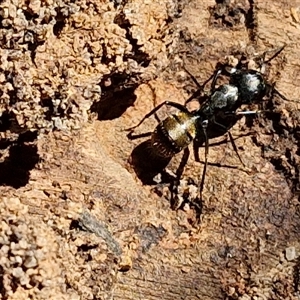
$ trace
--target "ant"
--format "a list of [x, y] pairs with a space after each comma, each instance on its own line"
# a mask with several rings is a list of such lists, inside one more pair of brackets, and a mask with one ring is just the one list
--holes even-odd
[[[208, 161], [209, 143], [209, 139], [216, 137], [214, 131], [218, 128], [223, 134], [227, 132], [234, 150], [243, 166], [245, 166], [239, 154], [230, 130], [235, 123], [244, 115], [257, 114], [263, 111], [239, 111], [242, 105], [260, 104], [265, 96], [270, 98], [276, 94], [283, 99], [288, 100], [280, 92], [275, 89], [274, 85], [269, 84], [264, 78], [263, 72], [245, 68], [240, 60], [236, 67], [232, 68], [228, 71], [226, 65], [219, 65], [213, 75], [201, 85], [197, 81], [189, 71], [185, 70], [191, 77], [198, 89], [193, 95], [186, 100], [184, 105], [171, 101], [165, 101], [146, 114], [138, 124], [128, 129], [128, 138], [133, 139], [139, 137], [133, 135], [134, 130], [152, 115], [156, 116], [157, 111], [164, 106], [174, 107], [179, 111], [170, 115], [162, 121], [158, 120], [158, 125], [151, 134], [151, 144], [152, 150], [157, 156], [165, 158], [170, 158], [183, 150], [188, 158], [189, 152], [188, 147], [193, 141], [193, 145], [196, 161], [200, 161], [198, 154], [199, 147], [204, 141], [205, 147], [205, 155], [204, 166], [201, 180], [199, 186], [199, 196], [201, 201]], [[264, 52], [262, 56], [263, 61], [261, 65], [261, 71], [263, 66], [267, 64], [281, 53], [285, 46], [283, 46], [269, 59], [265, 61], [265, 56], [269, 51]], [[188, 111], [187, 104], [195, 98], [200, 104], [200, 109]], [[217, 87], [217, 80], [220, 75], [225, 73], [229, 78], [229, 84], [223, 84]], [[202, 95], [205, 87], [211, 80], [210, 93]]]

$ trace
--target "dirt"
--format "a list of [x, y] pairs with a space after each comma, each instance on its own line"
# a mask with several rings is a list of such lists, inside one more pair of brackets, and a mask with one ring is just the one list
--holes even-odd
[[[8, 0], [1, 3], [0, 76], [0, 188], [1, 192], [0, 261], [0, 299], [219, 299], [300, 299], [300, 252], [299, 234], [300, 156], [299, 51], [300, 1], [168, 1], [37, 1], [21, 2]], [[231, 130], [245, 167], [240, 162], [226, 134], [210, 141], [209, 161], [201, 204], [187, 202], [175, 211], [169, 191], [183, 153], [166, 160], [157, 159], [149, 146], [149, 138], [130, 140], [125, 129], [134, 126], [153, 108], [164, 101], [171, 100], [182, 104], [197, 88], [184, 68], [193, 74], [201, 84], [214, 72], [217, 63], [241, 55], [252, 58], [268, 50], [275, 50], [286, 44], [284, 51], [268, 64], [266, 77], [289, 101], [276, 97], [267, 103], [267, 112], [254, 117], [243, 117]], [[191, 197], [197, 191], [203, 168], [204, 150], [201, 146], [199, 155], [202, 162], [196, 162], [191, 152], [183, 170], [176, 198]], [[153, 132], [158, 122], [152, 116], [137, 129], [137, 133]], [[166, 117], [173, 110], [161, 109], [160, 118]]]

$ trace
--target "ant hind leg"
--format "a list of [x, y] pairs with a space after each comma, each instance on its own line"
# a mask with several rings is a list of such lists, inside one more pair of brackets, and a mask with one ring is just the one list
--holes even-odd
[[215, 88], [216, 80], [218, 76], [221, 72], [216, 72], [211, 75], [202, 85], [200, 84], [192, 73], [183, 66], [183, 67], [185, 71], [191, 78], [193, 82], [194, 82], [198, 89], [185, 101], [185, 105], [186, 105], [194, 99], [200, 96], [201, 92], [202, 92], [209, 81], [213, 80], [212, 83], [213, 90]]
[[127, 129], [125, 129], [125, 131], [129, 131], [128, 136], [129, 138], [133, 137], [133, 133], [135, 129], [139, 127], [143, 122], [154, 114], [156, 114], [156, 112], [164, 106], [168, 106], [176, 108], [180, 111], [184, 112], [188, 112], [187, 108], [179, 103], [168, 101], [164, 101], [164, 102], [160, 104], [153, 109], [143, 117], [141, 121], [136, 125]]

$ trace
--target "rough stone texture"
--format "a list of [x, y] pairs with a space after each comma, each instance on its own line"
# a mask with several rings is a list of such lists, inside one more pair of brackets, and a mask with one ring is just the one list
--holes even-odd
[[[0, 86], [0, 193], [0, 299], [200, 299], [300, 299], [300, 245], [299, 240], [300, 122], [299, 85], [300, 1], [209, 1], [149, 1], [143, 0], [105, 1], [3, 1], [0, 5]], [[244, 118], [231, 130], [246, 168], [242, 167], [226, 136], [211, 141], [207, 174], [199, 224], [195, 223], [195, 207], [187, 204], [177, 211], [171, 209], [168, 182], [181, 160], [181, 152], [163, 165], [156, 161], [146, 139], [128, 140], [124, 129], [133, 126], [156, 105], [166, 100], [182, 103], [197, 88], [184, 70], [184, 65], [201, 83], [212, 74], [217, 62], [243, 54], [250, 58], [267, 50], [276, 49], [284, 44], [287, 48], [267, 68], [268, 78], [291, 102], [275, 98], [270, 107], [274, 111], [254, 118]], [[203, 166], [190, 156], [177, 192], [192, 191], [197, 187]], [[139, 128], [138, 132], [152, 132], [157, 124], [153, 116]], [[162, 109], [159, 117], [164, 117], [172, 111]], [[200, 149], [200, 158], [204, 157], [204, 149]], [[157, 163], [161, 168], [151, 168]]]

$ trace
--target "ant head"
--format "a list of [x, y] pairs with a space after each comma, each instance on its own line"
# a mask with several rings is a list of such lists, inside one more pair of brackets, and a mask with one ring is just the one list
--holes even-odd
[[261, 73], [254, 70], [241, 70], [235, 69], [230, 77], [230, 83], [238, 88], [242, 104], [248, 104], [257, 103], [261, 101], [266, 94], [267, 90], [267, 84], [263, 77]]

